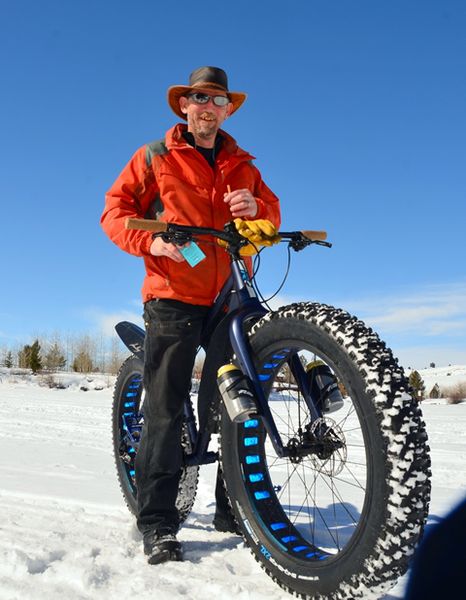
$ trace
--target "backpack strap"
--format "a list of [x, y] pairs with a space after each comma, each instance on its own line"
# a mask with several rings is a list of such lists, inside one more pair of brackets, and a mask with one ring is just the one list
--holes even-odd
[[161, 156], [169, 152], [165, 143], [165, 138], [158, 140], [154, 141], [146, 145], [146, 150], [145, 154], [146, 162], [147, 167], [151, 166], [152, 162], [152, 158], [155, 156]]
[[[147, 169], [152, 170], [156, 178], [157, 176], [157, 171], [159, 167], [159, 161], [152, 162], [153, 156], [161, 156], [168, 153], [168, 150], [165, 143], [165, 138], [157, 140], [146, 145], [145, 156]], [[158, 192], [153, 199], [144, 217], [152, 219], [157, 219], [163, 214], [164, 207]]]

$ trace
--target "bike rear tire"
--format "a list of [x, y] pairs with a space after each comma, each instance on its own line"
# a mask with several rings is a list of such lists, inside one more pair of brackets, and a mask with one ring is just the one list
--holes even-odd
[[[113, 398], [113, 449], [119, 483], [126, 505], [133, 514], [137, 514], [137, 494], [134, 463], [137, 451], [135, 445], [131, 443], [131, 437], [139, 439], [143, 423], [143, 403], [144, 399], [143, 380], [143, 361], [132, 354], [122, 365], [116, 379]], [[179, 513], [180, 525], [186, 520], [193, 507], [197, 490], [199, 466], [184, 466], [182, 470], [176, 505]], [[191, 454], [191, 445], [185, 421], [183, 422], [182, 435], [182, 446], [186, 454]]]
[[283, 441], [290, 448], [297, 447], [309, 420], [309, 413], [296, 382], [285, 382], [291, 377], [285, 366], [290, 352], [298, 352], [305, 360], [317, 358], [329, 365], [345, 391], [344, 408], [325, 417], [324, 421], [342, 445], [330, 458], [319, 458], [316, 454], [280, 459], [276, 456], [259, 417], [234, 426], [222, 411], [221, 456], [226, 485], [236, 519], [254, 556], [271, 577], [283, 588], [304, 598], [337, 599], [376, 598], [385, 593], [407, 569], [409, 559], [422, 533], [428, 512], [430, 492], [430, 461], [425, 428], [418, 405], [410, 395], [406, 377], [391, 352], [372, 330], [344, 311], [325, 305], [310, 303], [287, 306], [265, 316], [251, 330], [250, 341], [257, 368]]

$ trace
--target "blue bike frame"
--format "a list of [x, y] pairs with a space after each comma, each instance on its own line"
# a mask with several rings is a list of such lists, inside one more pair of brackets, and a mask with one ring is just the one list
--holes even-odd
[[[210, 316], [209, 323], [214, 323], [226, 302], [229, 308], [226, 314], [230, 317], [229, 335], [232, 348], [235, 355], [235, 363], [250, 380], [254, 392], [258, 410], [258, 415], [262, 420], [267, 433], [277, 455], [281, 458], [289, 456], [289, 449], [284, 447], [273, 417], [251, 354], [249, 341], [245, 333], [246, 329], [245, 325], [249, 321], [256, 321], [268, 312], [260, 302], [254, 289], [248, 272], [243, 260], [239, 258], [232, 258], [232, 274], [217, 298]], [[195, 424], [195, 420], [191, 405], [186, 402], [185, 407], [185, 416], [194, 450], [192, 454], [185, 456], [186, 465], [214, 463], [217, 458], [217, 453], [207, 451], [211, 435], [209, 431], [198, 432]], [[298, 356], [292, 353], [289, 362], [290, 367], [309, 408], [312, 421], [320, 417], [320, 413], [311, 397], [308, 382], [304, 368]]]

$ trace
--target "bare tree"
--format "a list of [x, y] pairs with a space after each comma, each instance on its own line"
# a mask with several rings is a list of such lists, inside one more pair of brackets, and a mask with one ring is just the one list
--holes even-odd
[[91, 356], [86, 350], [83, 350], [78, 353], [74, 359], [72, 366], [73, 370], [77, 372], [84, 373], [89, 373], [93, 371], [94, 367]]
[[72, 366], [73, 370], [80, 372], [93, 372], [96, 368], [96, 341], [89, 334], [85, 334], [74, 340], [73, 348], [73, 357]]
[[25, 369], [29, 368], [30, 355], [31, 351], [31, 346], [29, 345], [24, 345], [18, 352], [18, 366]]
[[114, 374], [118, 373], [122, 363], [125, 359], [127, 354], [123, 349], [121, 344], [119, 340], [116, 336], [112, 336], [110, 343], [110, 354], [107, 368], [110, 373]]

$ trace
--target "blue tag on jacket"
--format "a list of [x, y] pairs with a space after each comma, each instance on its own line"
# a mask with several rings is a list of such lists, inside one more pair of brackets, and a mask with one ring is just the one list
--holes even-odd
[[195, 242], [190, 242], [189, 245], [183, 248], [180, 248], [180, 252], [191, 267], [193, 267], [206, 258], [206, 256], [203, 252]]

